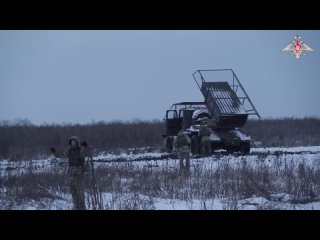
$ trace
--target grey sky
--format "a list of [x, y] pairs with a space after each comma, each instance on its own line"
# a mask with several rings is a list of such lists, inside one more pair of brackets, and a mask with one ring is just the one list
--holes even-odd
[[[320, 116], [320, 53], [320, 31], [167, 31], [0, 31], [0, 120], [12, 120], [16, 118], [28, 118], [32, 123], [39, 124], [44, 122], [51, 123], [73, 122], [84, 123], [94, 121], [131, 120], [136, 118], [144, 120], [162, 119], [165, 111], [173, 103], [183, 101], [202, 101], [203, 98], [192, 77], [192, 73], [198, 69], [232, 68], [235, 72], [262, 117], [289, 117]], [[279, 51], [290, 43], [297, 34], [316, 51], [297, 60], [290, 54]]]

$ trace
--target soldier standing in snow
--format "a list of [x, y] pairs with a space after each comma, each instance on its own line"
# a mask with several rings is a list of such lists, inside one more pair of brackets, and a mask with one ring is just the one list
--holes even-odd
[[[189, 144], [190, 146], [191, 141], [188, 135], [181, 130], [180, 130], [177, 136], [177, 146], [179, 150], [180, 160], [180, 173], [182, 173], [185, 171], [186, 173], [189, 172], [190, 166], [190, 149]], [[185, 166], [183, 162], [185, 158], [186, 160], [186, 164]]]
[[172, 136], [168, 136], [166, 139], [166, 149], [168, 153], [171, 153], [173, 150], [173, 146], [174, 138]]
[[80, 144], [79, 138], [75, 136], [74, 136], [70, 138], [69, 143], [70, 147], [68, 151], [69, 165], [68, 172], [70, 183], [70, 188], [72, 196], [75, 211], [76, 210], [84, 210], [86, 209], [85, 204], [84, 181], [84, 168], [85, 158], [82, 151]]
[[206, 155], [210, 155], [211, 153], [211, 148], [210, 137], [211, 131], [209, 127], [203, 123], [202, 123], [200, 127], [199, 134], [201, 138], [202, 154]]

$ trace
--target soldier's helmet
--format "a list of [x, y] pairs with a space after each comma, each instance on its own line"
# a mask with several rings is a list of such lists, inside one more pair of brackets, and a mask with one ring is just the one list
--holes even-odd
[[68, 141], [69, 145], [71, 145], [71, 142], [74, 140], [76, 143], [78, 147], [80, 145], [80, 141], [79, 137], [75, 136], [73, 136], [69, 139], [69, 143]]

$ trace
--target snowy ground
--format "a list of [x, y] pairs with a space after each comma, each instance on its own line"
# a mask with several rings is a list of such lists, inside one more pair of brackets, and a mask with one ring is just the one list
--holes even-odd
[[[165, 193], [153, 196], [129, 189], [121, 191], [128, 186], [132, 186], [135, 179], [131, 173], [140, 175], [157, 176], [174, 177], [175, 172], [179, 167], [179, 161], [176, 156], [158, 152], [135, 153], [131, 152], [116, 154], [102, 153], [94, 157], [94, 167], [102, 171], [100, 177], [104, 178], [104, 171], [118, 174], [119, 179], [113, 176], [112, 185], [120, 186], [116, 192], [101, 191], [100, 196], [104, 209], [129, 209], [186, 210], [208, 209], [213, 210], [235, 209], [244, 210], [271, 209], [320, 210], [319, 184], [312, 182], [308, 177], [312, 173], [312, 178], [316, 177], [320, 168], [320, 146], [313, 147], [275, 148], [253, 148], [250, 155], [244, 156], [239, 154], [227, 155], [222, 151], [211, 157], [197, 158], [191, 158], [191, 173], [188, 179], [172, 180], [179, 184], [179, 191], [185, 191], [185, 197], [176, 198], [174, 193], [170, 193], [161, 187], [158, 188]], [[0, 167], [0, 209], [24, 209], [28, 210], [37, 209], [65, 210], [72, 209], [72, 203], [71, 196], [62, 183], [57, 187], [52, 187], [45, 185], [41, 181], [37, 182], [37, 177], [54, 173], [58, 180], [65, 176], [67, 165], [66, 159], [57, 159], [50, 156], [42, 160], [18, 161], [0, 160]], [[217, 172], [236, 171], [245, 168], [254, 171], [261, 171], [262, 175], [265, 168], [270, 176], [280, 176], [273, 181], [285, 180], [278, 183], [280, 191], [274, 192], [269, 192], [265, 195], [260, 190], [255, 194], [246, 197], [235, 195], [214, 195], [215, 197], [197, 199], [195, 193], [189, 193], [184, 189], [189, 188], [194, 192], [194, 186], [198, 175], [202, 177], [212, 173], [216, 176]], [[31, 196], [20, 200], [11, 194], [26, 192], [18, 188], [26, 188], [26, 185], [18, 185], [19, 180], [24, 178], [33, 180], [33, 186], [37, 186], [37, 190], [44, 196], [36, 200]], [[281, 175], [289, 171], [295, 179], [290, 179], [300, 191], [282, 189], [281, 186], [292, 186], [285, 183], [286, 178]], [[297, 200], [297, 196], [302, 192], [304, 187], [309, 188], [314, 192], [312, 199], [308, 198], [304, 201], [304, 195]], [[89, 192], [86, 192], [87, 206], [89, 210], [94, 208], [90, 202], [92, 197]], [[31, 173], [32, 176], [27, 178], [26, 175]], [[10, 182], [10, 186], [3, 183]], [[205, 193], [200, 196], [207, 196]], [[305, 180], [301, 180], [302, 176]]]
[[[284, 193], [282, 194], [276, 194], [274, 197], [274, 201], [270, 201], [262, 197], [254, 197], [240, 200], [233, 205], [230, 199], [212, 199], [200, 200], [196, 199], [188, 200], [158, 198], [152, 198], [152, 206], [144, 209], [149, 210], [265, 210], [263, 209], [272, 210], [320, 210], [320, 201], [311, 202], [303, 204], [292, 204], [290, 201], [290, 196]], [[42, 200], [41, 202], [32, 200], [24, 203], [13, 206], [10, 210], [72, 210], [72, 200], [70, 195], [65, 195], [63, 199], [50, 200], [46, 199]], [[112, 194], [108, 193], [104, 193], [104, 203], [112, 202]], [[119, 208], [114, 206], [106, 209], [111, 210], [129, 210], [126, 208]], [[91, 206], [87, 209], [93, 209]], [[146, 198], [145, 196], [141, 196]]]

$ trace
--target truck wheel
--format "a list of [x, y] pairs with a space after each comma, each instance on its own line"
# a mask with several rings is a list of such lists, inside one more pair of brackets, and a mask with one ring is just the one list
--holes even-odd
[[234, 149], [232, 147], [228, 147], [226, 150], [227, 154], [229, 155], [234, 153]]
[[195, 135], [194, 134], [191, 138], [191, 153], [194, 154], [199, 154], [199, 146], [200, 148], [199, 143], [199, 138]]
[[250, 142], [243, 142], [241, 145], [241, 153], [245, 155], [250, 154]]
[[211, 150], [210, 154], [213, 155], [216, 147], [215, 148], [214, 144], [211, 143], [210, 146], [210, 150]]

